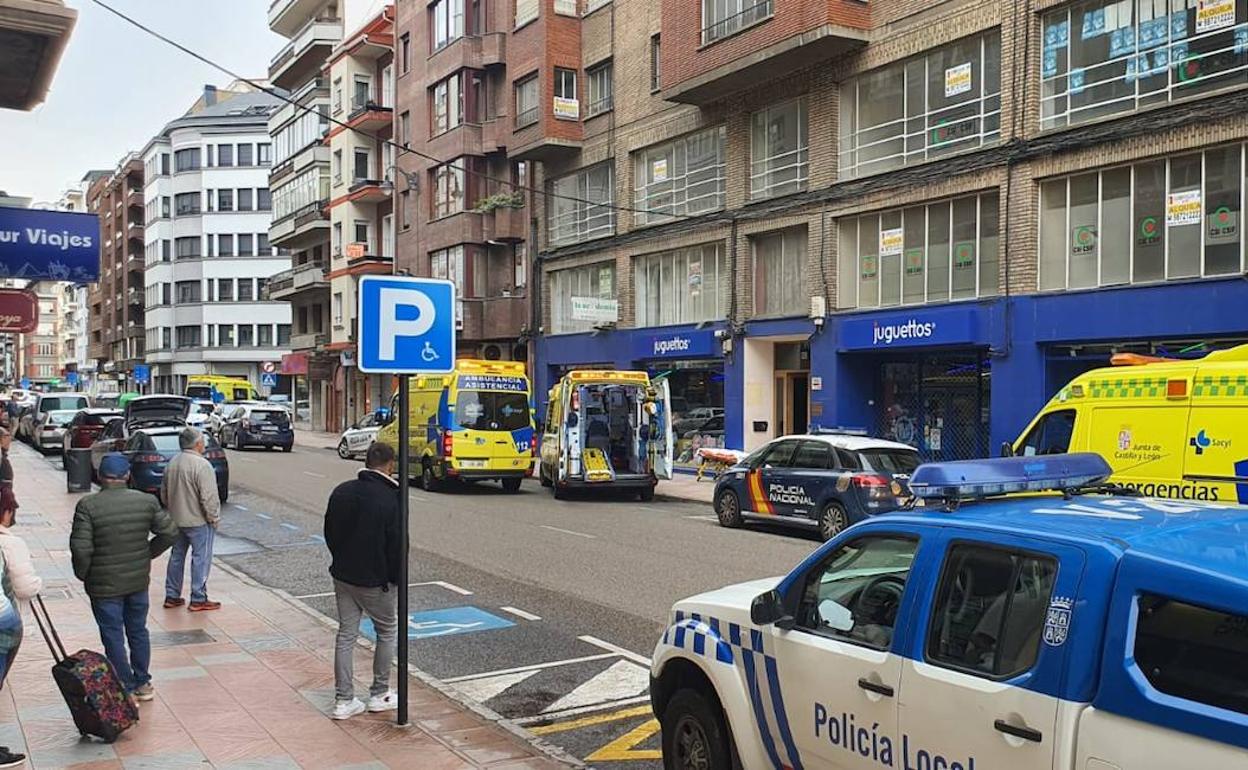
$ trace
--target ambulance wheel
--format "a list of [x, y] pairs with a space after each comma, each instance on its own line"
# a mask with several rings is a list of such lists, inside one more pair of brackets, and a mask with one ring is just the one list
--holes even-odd
[[552, 486], [552, 482], [546, 474], [544, 469], [545, 468], [539, 465], [538, 475], [539, 473], [539, 482], [542, 487], [548, 488]]
[[740, 527], [743, 523], [739, 499], [737, 493], [730, 489], [725, 489], [720, 495], [714, 506], [721, 526], [732, 528]]
[[682, 689], [673, 696], [664, 712], [661, 725], [663, 762], [665, 770], [729, 770], [733, 765], [727, 730], [719, 707], [699, 691], [691, 689]]
[[655, 496], [655, 485], [648, 485], [641, 488], [638, 493], [638, 497], [641, 502], [652, 502]]
[[520, 491], [522, 483], [522, 479], [518, 478], [504, 478], [501, 482], [503, 490], [508, 493], [516, 493]]
[[835, 537], [848, 526], [848, 519], [844, 508], [836, 502], [828, 502], [821, 511], [818, 520], [819, 532], [823, 540], [827, 541]]
[[421, 488], [429, 492], [434, 492], [439, 491], [439, 483], [433, 472], [431, 463], [425, 461], [422, 465], [421, 482]]
[[552, 484], [552, 492], [555, 500], [565, 500], [567, 497], [567, 488], [556, 484]]
[[337, 446], [337, 453], [340, 458], [345, 460], [351, 458], [351, 454], [346, 441], [344, 438]]

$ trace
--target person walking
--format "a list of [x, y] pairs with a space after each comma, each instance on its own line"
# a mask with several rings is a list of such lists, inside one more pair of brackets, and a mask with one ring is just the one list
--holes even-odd
[[149, 605], [150, 562], [171, 546], [177, 535], [177, 528], [155, 498], [148, 494], [127, 488], [130, 468], [128, 459], [120, 453], [110, 453], [102, 459], [99, 468], [101, 491], [84, 497], [76, 506], [70, 537], [72, 563], [75, 576], [85, 584], [106, 656], [112, 664], [123, 687], [139, 701], [148, 701], [154, 697], [150, 671], [150, 640], [146, 625]]
[[9, 455], [12, 442], [12, 432], [6, 427], [0, 427], [0, 485], [12, 486], [14, 478], [14, 474]]
[[[3, 574], [0, 578], [0, 689], [2, 689], [8, 673], [12, 667], [23, 637], [23, 627], [19, 603], [33, 599], [42, 588], [42, 581], [35, 571], [28, 548], [24, 541], [9, 529], [14, 525], [18, 506], [11, 485], [0, 485], [0, 570]], [[25, 760], [25, 755], [13, 752], [6, 746], [0, 746], [0, 769], [21, 766]]]
[[166, 596], [163, 606], [167, 609], [179, 607], [186, 603], [182, 595], [187, 550], [192, 550], [189, 612], [218, 610], [222, 604], [208, 599], [207, 583], [211, 566], [214, 537], [220, 518], [221, 503], [214, 468], [204, 456], [206, 438], [196, 428], [186, 427], [179, 435], [180, 453], [169, 463], [162, 481], [161, 498], [178, 528], [178, 535], [168, 562], [166, 582]]
[[[339, 626], [335, 646], [335, 675], [336, 699], [332, 719], [347, 719], [364, 711], [381, 712], [397, 708], [397, 698], [389, 685], [396, 640], [397, 608], [396, 593], [389, 588], [397, 584], [402, 550], [399, 535], [399, 483], [393, 479], [396, 468], [395, 449], [374, 441], [367, 450], [365, 467], [356, 478], [338, 485], [330, 495], [324, 522], [324, 537], [333, 559], [329, 569], [334, 585]], [[376, 634], [373, 664], [373, 679], [367, 706], [354, 695], [353, 655], [363, 615], [372, 621]]]

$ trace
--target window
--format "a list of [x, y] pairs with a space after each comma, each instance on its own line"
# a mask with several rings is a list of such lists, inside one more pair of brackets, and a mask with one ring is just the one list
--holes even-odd
[[514, 23], [517, 28], [537, 18], [539, 14], [539, 0], [515, 0], [515, 16]]
[[553, 113], [556, 118], [575, 120], [579, 118], [579, 105], [577, 85], [577, 71], [563, 68], [554, 68], [554, 92]]
[[634, 290], [636, 294], [636, 326], [661, 326], [721, 319], [727, 316], [727, 300], [731, 286], [722, 244], [716, 243], [636, 258], [634, 262]]
[[198, 303], [202, 301], [201, 294], [201, 285], [199, 281], [180, 281], [175, 284], [178, 304]]
[[222, 347], [233, 347], [235, 343], [234, 325], [218, 325], [217, 339], [218, 345]]
[[996, 143], [1000, 138], [1000, 95], [1001, 43], [998, 29], [987, 33], [963, 39], [920, 55], [875, 70], [843, 83], [841, 95], [839, 175], [844, 179], [895, 169], [961, 151]]
[[1243, 181], [1241, 144], [1042, 182], [1040, 188], [1040, 232], [1039, 289], [1056, 290], [1241, 273], [1244, 243], [1239, 226]]
[[234, 279], [218, 279], [217, 283], [218, 297], [218, 301], [226, 302], [233, 301], [234, 297]]
[[456, 246], [447, 249], [437, 250], [430, 253], [430, 275], [435, 278], [450, 280], [456, 284], [457, 298], [484, 296], [486, 272], [484, 266], [484, 257], [481, 251], [475, 247]]
[[353, 242], [358, 243], [363, 245], [367, 254], [375, 254], [371, 246], [370, 227], [368, 220], [355, 220], [354, 225]]
[[234, 191], [230, 189], [221, 189], [217, 191], [218, 211], [225, 212], [229, 212], [234, 210]]
[[268, 324], [262, 324], [257, 327], [258, 336], [257, 343], [259, 347], [268, 347], [273, 345], [272, 330], [272, 326]]
[[253, 245], [253, 235], [249, 234], [240, 234], [237, 236], [238, 250], [238, 256], [243, 257], [254, 256]]
[[722, 209], [724, 205], [725, 175], [725, 129], [721, 126], [638, 152], [635, 156], [635, 207], [641, 211], [636, 214], [637, 224], [644, 225], [663, 221], [671, 216], [691, 215]]
[[832, 447], [824, 441], [803, 441], [799, 446], [792, 461], [792, 467], [800, 469], [815, 470], [824, 470], [834, 468]]
[[334, 150], [332, 158], [332, 167], [333, 183], [337, 185], [341, 184], [342, 178], [343, 156], [342, 150]]
[[1138, 616], [1134, 644], [1135, 662], [1152, 687], [1165, 694], [1248, 715], [1248, 675], [1242, 662], [1248, 651], [1248, 616], [1218, 610], [1151, 593], [1143, 593], [1138, 600]]
[[549, 238], [551, 245], [561, 245], [611, 235], [615, 229], [614, 193], [613, 162], [608, 161], [555, 180], [551, 184], [552, 196], [548, 197], [547, 203], [549, 210]]
[[1248, 67], [1248, 33], [1244, 3], [1179, 0], [1159, 0], [1091, 0], [1042, 15], [1041, 94], [1041, 125], [1045, 128], [1074, 125], [1095, 119], [1245, 84]]
[[256, 297], [253, 288], [253, 279], [248, 278], [238, 279], [238, 301], [243, 302], [254, 302]]
[[197, 236], [175, 238], [174, 242], [175, 250], [175, 255], [177, 259], [190, 258], [197, 258], [201, 256], [201, 239]]
[[171, 216], [172, 205], [170, 196], [162, 196], [160, 200], [161, 208], [161, 218], [166, 219], [170, 218]]
[[806, 101], [804, 97], [757, 112], [753, 116], [751, 143], [751, 199], [758, 199], [795, 193], [805, 189], [808, 172], [808, 159], [806, 113]]
[[255, 335], [254, 326], [250, 324], [242, 324], [237, 327], [237, 345], [240, 347], [253, 347], [255, 343], [254, 336]]
[[170, 349], [172, 346], [172, 330], [168, 327], [161, 327], [161, 345], [162, 349]]
[[332, 315], [334, 327], [340, 327], [344, 324], [343, 307], [343, 296], [342, 292], [334, 292], [332, 299]]
[[253, 211], [253, 190], [249, 188], [240, 188], [237, 192], [237, 210], [241, 212]]
[[333, 224], [331, 234], [331, 248], [334, 255], [339, 256], [343, 253], [342, 245], [343, 243], [343, 227], [341, 222], [337, 222]]
[[257, 256], [272, 256], [272, 249], [269, 242], [269, 237], [267, 233], [258, 233], [256, 236], [256, 252]]
[[[275, 150], [274, 162], [280, 165], [310, 145], [320, 142], [329, 129], [329, 104], [320, 104], [313, 111], [302, 112], [273, 135]], [[261, 144], [260, 160], [262, 165], [268, 165], [265, 155], [271, 145]]]
[[453, 162], [439, 167], [434, 172], [433, 218], [438, 218], [464, 211], [466, 194], [464, 160], [460, 158]]
[[290, 338], [291, 328], [289, 324], [277, 324], [277, 341], [276, 343], [278, 347], [289, 347], [290, 343]]
[[538, 76], [534, 74], [515, 83], [515, 119], [517, 129], [537, 122], [539, 118]]
[[358, 74], [353, 77], [353, 86], [352, 107], [353, 111], [366, 107], [372, 101], [371, 94], [371, 78]]
[[172, 284], [166, 282], [161, 284], [160, 288], [161, 290], [161, 304], [166, 305], [172, 305]]
[[587, 81], [587, 94], [586, 117], [592, 117], [613, 109], [613, 62], [609, 60], [586, 69]]
[[400, 58], [401, 74], [407, 74], [410, 70], [411, 57], [410, 53], [411, 45], [410, 33], [404, 33], [400, 39]]
[[433, 87], [431, 96], [432, 102], [431, 118], [432, 122], [431, 131], [434, 136], [438, 135], [460, 125], [463, 121], [463, 103], [460, 74], [456, 74], [438, 83]]
[[381, 224], [381, 231], [380, 254], [386, 258], [393, 258], [395, 254], [395, 242], [394, 219], [393, 214], [388, 214], [382, 217]]
[[237, 164], [240, 166], [250, 166], [254, 165], [254, 144], [237, 144]]
[[222, 257], [229, 257], [235, 255], [234, 246], [234, 234], [220, 234], [217, 236], [218, 246], [217, 256]]
[[411, 135], [410, 130], [410, 122], [411, 120], [409, 111], [404, 111], [400, 116], [398, 141], [401, 146], [409, 148]]
[[257, 156], [258, 164], [262, 166], [270, 166], [272, 161], [272, 148], [270, 143], [259, 143], [257, 146]]
[[371, 154], [369, 150], [364, 148], [356, 148], [353, 153], [353, 181], [357, 183], [363, 180], [371, 180]]
[[464, 0], [437, 0], [428, 8], [432, 19], [430, 27], [433, 32], [432, 38], [433, 50], [438, 51], [464, 35]]
[[217, 157], [218, 165], [224, 167], [234, 166], [234, 160], [233, 145], [227, 144], [218, 145], [217, 152]]
[[999, 196], [995, 192], [839, 220], [838, 307], [842, 309], [897, 306], [990, 296], [998, 293], [999, 245], [998, 240]]
[[777, 232], [753, 238], [754, 268], [754, 315], [760, 317], [766, 316], [805, 315], [808, 307], [810, 290], [805, 281], [807, 254], [807, 234], [804, 227]]
[[884, 650], [891, 646], [905, 589], [918, 544], [916, 540], [892, 536], [872, 536], [858, 539], [836, 550], [824, 565], [812, 569], [802, 591], [795, 620], [797, 627], [804, 631], [835, 638], [854, 644]]
[[189, 148], [175, 151], [174, 155], [175, 165], [175, 171], [180, 172], [197, 170], [201, 167], [200, 160], [200, 148]]
[[175, 202], [175, 208], [177, 216], [197, 215], [201, 213], [201, 194], [197, 192], [177, 194], [174, 198]]
[[1019, 453], [1024, 456], [1055, 454], [1063, 454], [1068, 452], [1076, 420], [1076, 410], [1059, 410], [1045, 415], [1041, 418], [1023, 440]]
[[201, 343], [201, 330], [199, 326], [180, 326], [176, 327], [177, 348], [199, 347]]
[[170, 173], [170, 157], [169, 153], [162, 153], [160, 156], [160, 174], [167, 177]]
[[733, 34], [743, 29], [768, 18], [773, 14], [772, 0], [702, 0], [702, 43], [706, 44]]
[[650, 44], [650, 88], [651, 92], [655, 92], [659, 90], [661, 85], [660, 70], [661, 39], [659, 34], [656, 34], [651, 37]]
[[618, 306], [614, 263], [606, 262], [575, 268], [558, 270], [550, 273], [551, 313], [553, 334], [589, 331], [599, 324], [618, 321]]
[[998, 679], [1004, 679], [1019, 675], [1032, 667], [1036, 660], [1057, 570], [1055, 558], [1006, 551], [977, 545], [955, 544], [949, 550], [942, 573], [929, 629], [926, 656], [932, 663]]

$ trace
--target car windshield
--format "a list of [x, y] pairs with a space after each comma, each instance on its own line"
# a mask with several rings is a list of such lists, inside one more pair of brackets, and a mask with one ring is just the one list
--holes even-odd
[[920, 464], [920, 459], [918, 453], [912, 450], [896, 449], [865, 449], [858, 452], [864, 466], [864, 470], [882, 473], [899, 474], [911, 474]]
[[253, 422], [262, 423], [266, 423], [281, 426], [289, 424], [289, 415], [283, 410], [278, 409], [268, 410], [258, 410], [251, 410], [250, 418]]
[[89, 405], [86, 397], [82, 396], [49, 396], [43, 398], [40, 402], [40, 409], [45, 412], [50, 412], [64, 410], [72, 410], [76, 411], [80, 409], [87, 408]]
[[211, 387], [206, 385], [191, 385], [186, 388], [185, 395], [192, 398], [199, 399], [211, 399], [212, 393]]
[[48, 422], [50, 424], [64, 426], [69, 424], [78, 412], [78, 410], [58, 410], [49, 413]]
[[466, 429], [490, 431], [513, 431], [529, 427], [530, 419], [527, 396], [523, 393], [482, 391], [461, 391], [458, 396], [455, 409], [455, 421], [460, 428]]

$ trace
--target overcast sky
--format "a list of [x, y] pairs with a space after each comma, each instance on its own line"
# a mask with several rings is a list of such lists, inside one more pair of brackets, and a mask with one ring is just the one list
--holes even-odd
[[[30, 113], [0, 109], [0, 190], [41, 201], [56, 201], [67, 187], [75, 185], [89, 169], [114, 167], [127, 151], [138, 150], [168, 122], [184, 113], [198, 97], [205, 84], [226, 85], [231, 78], [133, 27], [88, 0], [66, 0], [80, 14], [46, 101]], [[268, 0], [104, 0], [111, 5], [173, 39], [236, 72], [252, 78], [266, 78], [268, 62], [286, 42], [267, 28]]]

